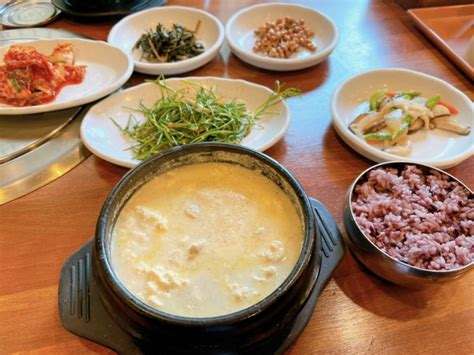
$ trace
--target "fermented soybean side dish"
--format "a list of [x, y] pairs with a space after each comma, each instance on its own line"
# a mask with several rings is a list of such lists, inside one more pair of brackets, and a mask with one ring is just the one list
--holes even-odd
[[304, 48], [312, 52], [316, 51], [316, 47], [311, 39], [314, 35], [314, 32], [307, 28], [304, 23], [304, 19], [297, 20], [287, 16], [287, 17], [278, 19], [274, 22], [268, 22], [254, 31], [257, 38], [253, 51], [262, 53], [273, 58], [289, 58], [299, 51]]
[[303, 240], [303, 226], [301, 218], [287, 195], [273, 182], [258, 172], [235, 164], [223, 163], [197, 163], [176, 168], [154, 178], [139, 189], [130, 199], [121, 211], [113, 230], [111, 251], [112, 265], [121, 282], [137, 297], [152, 307], [171, 314], [189, 317], [211, 317], [229, 314], [253, 305], [272, 293], [287, 277], [295, 265], [301, 251]]

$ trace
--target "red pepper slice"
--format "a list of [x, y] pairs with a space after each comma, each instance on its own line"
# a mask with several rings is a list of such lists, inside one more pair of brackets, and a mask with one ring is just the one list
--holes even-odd
[[449, 110], [450, 114], [457, 114], [459, 113], [457, 109], [453, 106], [443, 101], [439, 101], [437, 104], [445, 107]]

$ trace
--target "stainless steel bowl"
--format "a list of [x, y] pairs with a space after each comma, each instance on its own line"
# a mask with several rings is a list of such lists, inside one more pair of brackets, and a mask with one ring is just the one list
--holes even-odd
[[438, 171], [456, 181], [466, 188], [472, 194], [473, 192], [463, 183], [453, 176], [439, 169], [426, 165], [410, 162], [394, 161], [396, 162], [386, 162], [375, 165], [366, 170], [358, 176], [348, 190], [345, 199], [345, 203], [343, 213], [343, 222], [345, 229], [345, 236], [351, 251], [358, 261], [378, 276], [386, 280], [399, 285], [411, 288], [423, 288], [428, 286], [432, 286], [456, 279], [464, 275], [474, 267], [474, 262], [462, 267], [451, 270], [430, 270], [412, 266], [396, 259], [390, 256], [378, 248], [363, 232], [357, 223], [351, 207], [351, 203], [355, 186], [365, 180], [369, 172], [380, 167], [392, 167], [402, 169], [406, 165], [415, 165], [424, 171], [431, 169]]

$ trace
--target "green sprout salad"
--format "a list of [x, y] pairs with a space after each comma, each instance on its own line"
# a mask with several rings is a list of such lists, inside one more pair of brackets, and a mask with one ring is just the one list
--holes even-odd
[[112, 118], [115, 125], [136, 143], [130, 147], [136, 160], [144, 160], [160, 151], [174, 146], [202, 142], [217, 142], [240, 143], [248, 134], [262, 116], [274, 113], [269, 110], [284, 99], [301, 94], [298, 88], [285, 88], [280, 82], [276, 81], [274, 90], [264, 102], [252, 111], [248, 110], [245, 103], [237, 99], [220, 97], [216, 93], [216, 87], [208, 88], [188, 81], [186, 87], [176, 90], [167, 85], [166, 81], [162, 77], [152, 82], [160, 87], [161, 96], [150, 108], [141, 103], [135, 111], [143, 114], [145, 120], [138, 120], [132, 113], [125, 127], [121, 126]]

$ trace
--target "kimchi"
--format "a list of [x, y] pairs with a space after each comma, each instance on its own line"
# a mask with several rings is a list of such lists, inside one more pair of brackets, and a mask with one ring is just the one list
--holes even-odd
[[75, 61], [72, 43], [59, 43], [53, 51], [51, 55], [47, 56], [39, 52], [34, 47], [23, 45], [12, 45], [4, 56], [4, 64], [0, 66], [0, 103], [21, 107], [22, 106], [29, 106], [38, 105], [50, 102], [54, 100], [64, 86], [69, 85], [78, 84], [82, 82], [85, 74], [86, 67], [74, 65]]

